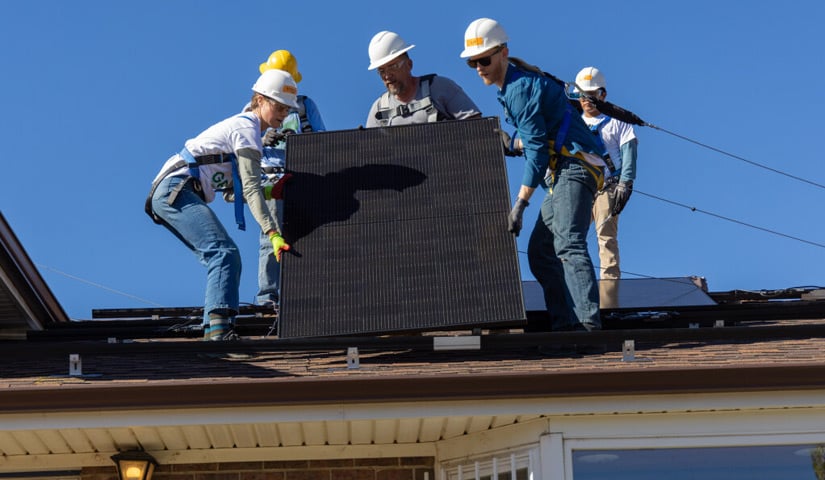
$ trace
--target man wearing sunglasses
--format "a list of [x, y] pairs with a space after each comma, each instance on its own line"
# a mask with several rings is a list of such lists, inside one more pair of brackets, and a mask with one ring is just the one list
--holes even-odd
[[528, 258], [530, 269], [542, 287], [553, 331], [600, 329], [599, 294], [593, 265], [588, 251], [586, 239], [591, 219], [594, 196], [603, 183], [604, 164], [600, 146], [576, 110], [568, 101], [563, 87], [553, 79], [539, 72], [523, 67], [524, 62], [509, 58], [508, 38], [504, 30], [495, 20], [480, 17], [466, 28], [464, 49], [460, 54], [487, 85], [497, 85], [497, 98], [504, 108], [505, 120], [515, 126], [522, 143], [525, 159], [525, 171], [515, 204], [508, 218], [509, 231], [517, 235], [521, 229], [524, 210], [537, 187], [543, 182], [549, 188], [528, 243]]
[[377, 70], [387, 90], [372, 104], [366, 123], [367, 128], [471, 118], [482, 115], [477, 106], [456, 83], [448, 78], [432, 74], [419, 77], [413, 76], [411, 72], [413, 63], [407, 52], [415, 46], [408, 44], [395, 32], [381, 31], [373, 37], [369, 46], [370, 70]]

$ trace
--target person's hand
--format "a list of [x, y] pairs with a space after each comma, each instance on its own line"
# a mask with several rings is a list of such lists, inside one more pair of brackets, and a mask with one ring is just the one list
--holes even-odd
[[262, 144], [265, 146], [274, 146], [286, 140], [287, 136], [296, 133], [294, 130], [290, 129], [277, 130], [273, 129], [268, 129], [262, 138]]
[[499, 129], [499, 132], [503, 146], [505, 156], [521, 156], [522, 152], [514, 148], [512, 139], [510, 135], [505, 131], [503, 129]]
[[518, 197], [508, 217], [508, 231], [518, 236], [522, 228], [523, 221], [522, 219], [525, 208], [530, 204], [526, 201]]
[[268, 129], [262, 138], [262, 144], [265, 146], [274, 146], [280, 142], [285, 138], [284, 134], [274, 129]]
[[612, 216], [618, 216], [625, 207], [632, 193], [633, 181], [624, 182], [620, 181], [616, 186], [614, 193], [614, 200], [611, 212]]
[[283, 199], [283, 190], [286, 183], [291, 179], [292, 175], [291, 173], [287, 173], [283, 175], [273, 184], [266, 185], [264, 188], [264, 195], [266, 200], [279, 200]]
[[272, 244], [273, 248], [273, 254], [275, 257], [277, 262], [280, 262], [281, 258], [281, 253], [284, 251], [289, 251], [291, 247], [290, 246], [279, 233], [275, 232], [270, 235], [269, 238]]

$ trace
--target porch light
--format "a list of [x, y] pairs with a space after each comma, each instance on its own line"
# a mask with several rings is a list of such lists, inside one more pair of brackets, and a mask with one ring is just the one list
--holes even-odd
[[140, 451], [125, 451], [112, 456], [111, 459], [115, 462], [120, 480], [151, 480], [155, 469], [158, 464], [156, 460], [146, 452]]

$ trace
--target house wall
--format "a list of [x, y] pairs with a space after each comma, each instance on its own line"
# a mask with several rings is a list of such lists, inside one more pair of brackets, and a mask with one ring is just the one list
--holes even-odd
[[[161, 465], [155, 472], [152, 480], [434, 480], [434, 459], [430, 457], [395, 457], [391, 458], [378, 458], [322, 460], [239, 462]], [[94, 467], [82, 469], [80, 480], [118, 480], [114, 467]]]

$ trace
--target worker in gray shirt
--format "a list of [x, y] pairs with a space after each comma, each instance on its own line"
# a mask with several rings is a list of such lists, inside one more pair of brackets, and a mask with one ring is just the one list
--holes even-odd
[[422, 123], [478, 117], [482, 114], [476, 105], [456, 83], [448, 78], [433, 74], [417, 77], [411, 74], [413, 63], [407, 52], [415, 46], [407, 44], [397, 33], [386, 31], [381, 31], [373, 37], [369, 46], [370, 70], [377, 70], [387, 90], [373, 103], [366, 121], [366, 128]]

